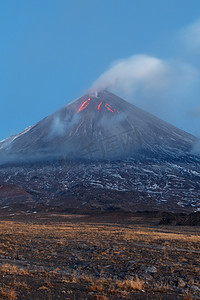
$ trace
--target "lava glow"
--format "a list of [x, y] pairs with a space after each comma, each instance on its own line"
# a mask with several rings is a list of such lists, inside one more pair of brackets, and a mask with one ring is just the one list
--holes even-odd
[[115, 111], [112, 110], [110, 105], [109, 104], [105, 104], [105, 107], [110, 111], [113, 113]]
[[78, 113], [83, 110], [90, 104], [90, 100], [92, 99], [89, 98], [85, 101], [84, 101], [80, 107], [77, 112]]
[[[108, 111], [112, 112], [113, 113], [117, 112], [118, 113], [120, 112], [107, 103], [103, 106], [102, 105], [103, 101], [101, 101], [98, 105], [97, 107], [98, 111], [104, 107], [106, 107]], [[91, 99], [89, 97], [87, 100], [82, 103], [77, 112], [78, 113], [82, 111], [91, 103]]]
[[98, 110], [99, 110], [102, 104], [102, 102], [100, 102], [100, 104], [98, 106]]

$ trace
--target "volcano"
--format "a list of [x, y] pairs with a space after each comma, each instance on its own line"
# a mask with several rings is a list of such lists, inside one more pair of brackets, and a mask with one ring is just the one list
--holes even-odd
[[[23, 207], [31, 206], [27, 209], [59, 209], [92, 210], [111, 210], [120, 209], [128, 211], [145, 210], [161, 210], [183, 212], [200, 210], [200, 161], [199, 156], [192, 153], [193, 146], [199, 139], [140, 109], [108, 91], [102, 91], [98, 93], [89, 93], [78, 99], [15, 136], [10, 137], [0, 142], [0, 188], [2, 185], [2, 195], [0, 195], [0, 205], [5, 206], [7, 201], [13, 193], [21, 195], [13, 202], [8, 205], [16, 205], [19, 201]], [[19, 186], [22, 190], [16, 190]]]
[[20, 133], [10, 137], [0, 142], [0, 163], [39, 161], [67, 159], [84, 160], [118, 160], [130, 157], [140, 159], [148, 157], [165, 158], [182, 156], [190, 152], [193, 146], [197, 142], [197, 138], [181, 130], [129, 103], [117, 96], [107, 91], [102, 91], [97, 93], [89, 93], [78, 99], [32, 126]]

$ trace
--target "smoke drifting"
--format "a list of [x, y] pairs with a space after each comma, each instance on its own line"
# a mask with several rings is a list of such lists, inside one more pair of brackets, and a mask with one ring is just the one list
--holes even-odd
[[[165, 59], [163, 59], [145, 54], [139, 54], [114, 62], [91, 86], [90, 91], [98, 91], [107, 89], [117, 94], [126, 99], [130, 102], [150, 112], [182, 129], [200, 137], [200, 118], [193, 117], [195, 111], [199, 112], [200, 84], [200, 20], [197, 20], [196, 22], [181, 30], [177, 35], [176, 41], [179, 40], [179, 52], [177, 56], [177, 44], [174, 43], [174, 55]], [[188, 55], [189, 48], [193, 55]], [[173, 40], [169, 42], [173, 43]]]
[[118, 88], [126, 92], [131, 92], [143, 87], [144, 86], [148, 87], [157, 88], [163, 87], [166, 83], [164, 79], [169, 71], [169, 69], [166, 63], [159, 59], [145, 55], [135, 55], [131, 57], [123, 60], [121, 60], [116, 62], [104, 73], [95, 81], [90, 90], [98, 90], [96, 91], [112, 88]]
[[51, 126], [49, 132], [48, 138], [50, 139], [54, 137], [61, 137], [65, 135], [67, 130], [69, 129], [79, 121], [80, 117], [78, 115], [68, 116], [66, 113], [66, 117], [64, 119], [58, 114], [56, 115], [55, 115], [52, 121]]

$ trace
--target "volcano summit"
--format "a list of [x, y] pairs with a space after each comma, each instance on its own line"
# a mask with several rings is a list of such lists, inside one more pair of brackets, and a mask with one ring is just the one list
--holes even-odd
[[[176, 211], [191, 211], [200, 210], [200, 157], [191, 153], [193, 145], [197, 142], [197, 138], [171, 125], [140, 109], [109, 92], [103, 91], [96, 94], [88, 94], [73, 102], [17, 135], [8, 138], [0, 143], [0, 184], [8, 190], [10, 185], [11, 191], [9, 195], [13, 193], [13, 185], [21, 187], [21, 200], [26, 195], [23, 205], [30, 206], [35, 209], [40, 205], [47, 207], [56, 207], [60, 209], [95, 209], [106, 210], [111, 208], [124, 210], [153, 209]], [[5, 194], [4, 192], [2, 206], [5, 206]], [[20, 205], [17, 199], [15, 205]]]
[[142, 110], [111, 93], [107, 91], [87, 94], [73, 102], [20, 133], [10, 137], [0, 142], [0, 163], [42, 161], [63, 159], [94, 160], [115, 160], [133, 157], [139, 159], [156, 157], [157, 158], [172, 158], [184, 155], [190, 152], [197, 138], [177, 128]]

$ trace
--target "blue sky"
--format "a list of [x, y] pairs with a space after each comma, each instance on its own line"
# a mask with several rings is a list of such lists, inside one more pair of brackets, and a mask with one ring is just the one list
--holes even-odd
[[[150, 0], [40, 0], [29, 1], [25, 0], [9, 0], [0, 2], [0, 102], [1, 106], [0, 115], [0, 139], [23, 130], [24, 128], [37, 122], [41, 119], [80, 96], [114, 61], [141, 53], [164, 60], [179, 56], [178, 35], [182, 30], [200, 18], [200, 1], [196, 0]], [[193, 133], [197, 133], [198, 121], [195, 121], [194, 127], [184, 120], [184, 113], [176, 120], [176, 115], [164, 114], [155, 111], [155, 113], [178, 126]], [[190, 103], [184, 102], [185, 107], [190, 111]], [[192, 109], [198, 104], [198, 100], [194, 100]], [[193, 100], [196, 96], [195, 88], [192, 94]], [[135, 104], [147, 109], [142, 103]], [[170, 110], [173, 110], [173, 104], [170, 104]], [[179, 107], [175, 105], [174, 112]]]

